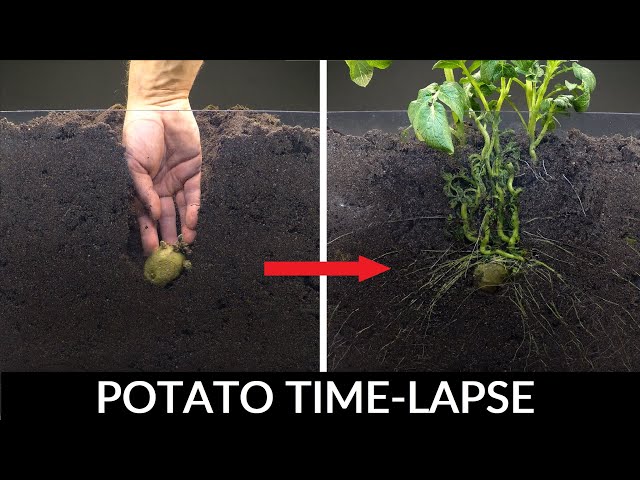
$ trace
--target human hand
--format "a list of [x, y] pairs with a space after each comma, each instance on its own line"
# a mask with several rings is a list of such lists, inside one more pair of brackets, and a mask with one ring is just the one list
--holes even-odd
[[183, 242], [191, 243], [195, 240], [200, 200], [200, 191], [202, 157], [199, 130], [187, 99], [183, 99], [164, 104], [153, 110], [142, 110], [145, 106], [136, 105], [141, 110], [127, 110], [123, 130], [123, 142], [127, 164], [136, 190], [136, 211], [144, 254], [149, 256], [159, 245], [158, 224], [161, 239], [170, 244], [177, 244], [176, 205], [179, 215]]
[[149, 256], [159, 245], [158, 224], [163, 242], [177, 244], [176, 205], [180, 216], [182, 240], [186, 243], [191, 243], [195, 240], [200, 198], [200, 189], [202, 157], [199, 131], [188, 98], [194, 81], [203, 62], [198, 60], [134, 60], [129, 63], [127, 111], [123, 129], [123, 142], [127, 163], [136, 191], [136, 211], [144, 253]]

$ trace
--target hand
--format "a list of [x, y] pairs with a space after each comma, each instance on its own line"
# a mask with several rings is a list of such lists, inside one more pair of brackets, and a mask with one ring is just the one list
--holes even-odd
[[202, 157], [199, 130], [187, 99], [178, 101], [158, 107], [154, 110], [128, 110], [125, 117], [123, 132], [123, 142], [127, 164], [136, 190], [136, 213], [139, 224], [142, 244], [145, 255], [150, 255], [159, 245], [158, 224], [161, 238], [166, 242], [172, 244], [177, 242], [176, 205], [179, 213], [183, 241], [190, 244], [195, 240], [201, 189], [200, 191]]

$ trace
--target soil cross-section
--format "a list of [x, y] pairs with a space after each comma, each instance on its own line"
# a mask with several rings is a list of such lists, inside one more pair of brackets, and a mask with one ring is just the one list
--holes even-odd
[[[329, 132], [328, 158], [329, 260], [352, 260], [360, 254], [393, 267], [388, 273], [358, 285], [348, 279], [330, 279], [328, 283], [329, 303], [328, 366], [330, 370], [443, 371], [528, 371], [640, 370], [640, 205], [636, 200], [640, 187], [640, 140], [618, 136], [591, 138], [574, 129], [563, 137], [552, 135], [538, 147], [539, 167], [529, 169], [525, 152], [515, 183], [525, 188], [521, 198], [521, 241], [525, 254], [552, 267], [524, 270], [491, 293], [479, 291], [473, 280], [473, 269], [458, 268], [454, 262], [475, 247], [455, 234], [459, 230], [445, 195], [442, 172], [455, 172], [482, 143], [478, 135], [471, 134], [467, 145], [450, 157], [415, 141], [401, 141], [399, 135], [372, 131], [362, 137]], [[526, 153], [527, 139], [522, 135], [516, 139]], [[453, 280], [451, 272], [461, 275]]]
[[308, 260], [318, 258], [318, 130], [283, 125], [273, 116], [252, 113], [204, 112], [196, 114], [202, 139], [203, 159], [202, 197], [197, 239], [189, 256], [193, 268], [162, 289], [144, 280], [144, 260], [132, 205], [132, 188], [120, 144], [123, 111], [107, 111], [98, 115], [87, 113], [52, 114], [20, 125], [0, 120], [0, 312], [0, 371], [16, 370], [265, 371], [315, 371], [318, 367], [318, 280], [305, 278], [263, 278], [264, 260]]

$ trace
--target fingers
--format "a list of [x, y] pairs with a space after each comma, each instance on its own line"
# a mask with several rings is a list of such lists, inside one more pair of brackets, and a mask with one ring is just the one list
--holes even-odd
[[176, 244], [178, 240], [177, 237], [176, 214], [174, 202], [172, 197], [163, 197], [160, 199], [161, 207], [161, 214], [159, 222], [162, 240], [170, 244]]
[[190, 244], [195, 240], [196, 234], [196, 230], [189, 228], [186, 224], [186, 216], [187, 208], [184, 191], [179, 191], [176, 195], [176, 204], [177, 204], [180, 217], [181, 227], [181, 233], [183, 236], [183, 241]]
[[140, 231], [141, 241], [145, 257], [149, 255], [159, 246], [158, 234], [155, 221], [147, 214], [146, 210], [140, 201], [136, 197], [135, 202], [135, 207]]
[[160, 199], [153, 185], [153, 181], [149, 175], [145, 173], [141, 173], [131, 172], [131, 174], [137, 196], [141, 202], [149, 216], [156, 221], [160, 219], [161, 215], [161, 204]]
[[194, 231], [197, 225], [199, 208], [200, 208], [201, 184], [201, 174], [199, 171], [198, 173], [186, 181], [184, 187], [184, 191], [186, 207], [185, 220], [184, 225]]

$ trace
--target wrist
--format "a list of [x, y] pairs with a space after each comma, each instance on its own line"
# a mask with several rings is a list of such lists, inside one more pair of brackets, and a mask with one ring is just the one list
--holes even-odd
[[189, 95], [196, 76], [203, 62], [199, 61], [153, 60], [145, 61], [135, 60], [130, 62], [128, 88], [127, 109], [189, 109]]

